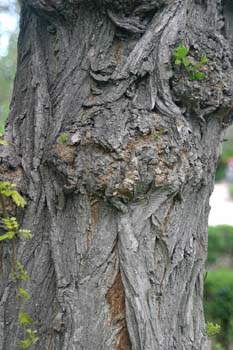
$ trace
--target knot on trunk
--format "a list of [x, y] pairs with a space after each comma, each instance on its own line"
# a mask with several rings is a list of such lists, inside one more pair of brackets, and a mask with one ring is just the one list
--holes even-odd
[[109, 111], [103, 110], [99, 113], [94, 109], [88, 112], [94, 122], [94, 126], [86, 126], [72, 133], [67, 131], [67, 143], [63, 145], [58, 137], [51, 149], [46, 161], [56, 174], [60, 174], [64, 188], [75, 191], [86, 191], [94, 195], [110, 199], [120, 199], [126, 203], [132, 200], [144, 199], [149, 191], [157, 187], [163, 187], [170, 188], [171, 192], [176, 191], [189, 181], [197, 183], [201, 181], [203, 174], [204, 164], [195, 152], [191, 152], [191, 148], [196, 142], [190, 130], [184, 120], [177, 122], [175, 134], [171, 135], [165, 126], [165, 122], [160, 115], [146, 111], [141, 121], [137, 111], [125, 110], [121, 117], [121, 123], [119, 125], [119, 111], [114, 110], [108, 115]]

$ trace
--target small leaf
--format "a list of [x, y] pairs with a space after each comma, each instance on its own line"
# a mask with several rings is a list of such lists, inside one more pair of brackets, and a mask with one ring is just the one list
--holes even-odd
[[174, 55], [176, 59], [180, 59], [180, 60], [184, 59], [187, 55], [189, 51], [188, 47], [187, 49], [183, 44], [181, 44], [176, 48], [175, 49], [173, 55]]
[[22, 349], [27, 349], [38, 342], [39, 338], [36, 335], [37, 332], [31, 329], [27, 329], [26, 332], [28, 336], [28, 337], [19, 342], [18, 341], [18, 346]]
[[20, 228], [19, 233], [23, 238], [27, 238], [31, 239], [33, 236], [30, 230], [25, 229], [21, 229]]
[[4, 241], [4, 240], [8, 239], [8, 234], [5, 234], [0, 236], [0, 241]]
[[5, 226], [8, 230], [16, 230], [14, 231], [18, 230], [19, 225], [16, 218], [14, 217], [6, 217], [8, 218], [3, 218], [2, 221]]
[[12, 190], [14, 190], [16, 186], [16, 185], [11, 183], [8, 181], [3, 181], [1, 182], [0, 183], [0, 193], [6, 195], [6, 196], [10, 196], [12, 192]]
[[17, 277], [17, 273], [15, 272], [14, 271], [11, 275], [13, 282], [16, 282], [18, 278]]
[[175, 61], [175, 65], [180, 65], [182, 61], [180, 59], [176, 59]]
[[16, 186], [15, 184], [11, 183], [8, 181], [2, 181], [4, 182], [0, 182], [0, 193], [7, 197], [11, 197], [13, 201], [14, 201], [17, 206], [24, 207], [26, 204], [26, 202], [24, 198], [15, 190]]
[[20, 207], [24, 207], [26, 205], [26, 201], [25, 200], [17, 191], [13, 191], [11, 196], [13, 201], [14, 201], [16, 205]]
[[0, 145], [3, 146], [7, 146], [8, 145], [7, 141], [0, 139]]
[[30, 278], [28, 274], [24, 269], [22, 265], [18, 260], [16, 264], [17, 269], [16, 276], [15, 276], [17, 280], [27, 281], [31, 279]]
[[20, 349], [28, 349], [32, 344], [31, 340], [28, 338], [26, 338], [18, 342], [18, 345]]
[[13, 239], [17, 232], [19, 226], [15, 217], [6, 217], [8, 218], [3, 218], [2, 221], [8, 231], [7, 232], [7, 233], [1, 236], [0, 237], [0, 241], [2, 241], [8, 239]]
[[196, 72], [188, 78], [190, 79], [188, 80], [199, 80], [203, 78], [204, 78], [205, 74], [202, 72], [196, 71], [198, 72]]
[[208, 62], [209, 61], [208, 57], [204, 56], [200, 59], [200, 62], [202, 65]]
[[13, 239], [16, 234], [16, 231], [9, 231], [7, 232], [8, 238], [9, 239], [11, 239], [9, 240]]
[[39, 339], [36, 335], [37, 331], [31, 329], [27, 329], [26, 332], [28, 335], [31, 341], [31, 345], [34, 345]]
[[20, 295], [21, 296], [25, 299], [28, 300], [30, 299], [30, 295], [25, 289], [21, 288], [20, 287], [18, 291]]
[[5, 234], [0, 236], [0, 241], [4, 241], [5, 240], [10, 239], [10, 240], [15, 236], [16, 232], [12, 231], [9, 231]]
[[0, 190], [5, 189], [8, 187], [10, 187], [14, 184], [12, 184], [8, 181], [1, 181], [0, 184]]
[[33, 322], [29, 314], [27, 313], [19, 312], [19, 323], [22, 325], [27, 325], [32, 323]]
[[190, 60], [186, 58], [185, 57], [182, 61], [182, 62], [186, 68], [187, 67], [191, 65], [191, 64]]
[[62, 144], [66, 144], [68, 142], [69, 138], [65, 133], [62, 133], [59, 138], [59, 139]]
[[216, 335], [220, 332], [221, 328], [222, 327], [218, 324], [215, 324], [211, 322], [207, 322], [206, 327], [206, 332], [209, 337], [212, 337]]
[[198, 70], [210, 60], [206, 57], [202, 57], [198, 63], [197, 61], [197, 64], [195, 66], [197, 70]]

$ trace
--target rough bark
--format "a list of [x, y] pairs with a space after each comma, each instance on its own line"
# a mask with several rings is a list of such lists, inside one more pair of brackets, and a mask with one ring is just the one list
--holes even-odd
[[[30, 287], [32, 298], [27, 308], [34, 317], [40, 340], [34, 349], [63, 350], [192, 350], [204, 350], [208, 347], [202, 305], [203, 277], [207, 246], [207, 221], [214, 174], [223, 129], [231, 120], [233, 34], [232, 30], [233, 8], [230, 0], [123, 0], [82, 0], [23, 0], [18, 51], [18, 66], [10, 115], [8, 119], [6, 137], [11, 145], [2, 154], [4, 175], [17, 182], [28, 203], [22, 218], [22, 224], [33, 231], [34, 237], [30, 243], [18, 242], [18, 256], [31, 276]], [[5, 243], [0, 290], [0, 350], [16, 349], [20, 334], [14, 288], [10, 282], [10, 247]], [[190, 52], [195, 59], [205, 54], [210, 60], [205, 69], [205, 80], [189, 81], [187, 76], [172, 66], [172, 51], [181, 42], [190, 47]], [[62, 144], [59, 137], [63, 132], [69, 137], [67, 144]]]

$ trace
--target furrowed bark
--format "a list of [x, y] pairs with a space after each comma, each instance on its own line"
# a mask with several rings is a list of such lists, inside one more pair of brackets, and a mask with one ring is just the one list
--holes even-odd
[[[18, 66], [11, 109], [6, 130], [6, 138], [11, 146], [2, 151], [3, 175], [17, 182], [28, 203], [22, 218], [22, 225], [34, 233], [33, 241], [25, 243], [18, 241], [18, 256], [31, 276], [30, 287], [32, 298], [27, 308], [34, 317], [39, 339], [34, 349], [65, 350], [124, 350], [204, 350], [208, 348], [202, 304], [203, 278], [207, 246], [207, 222], [210, 197], [223, 129], [231, 122], [232, 94], [232, 27], [233, 11], [230, 1], [203, 0], [165, 1], [112, 1], [24, 0], [22, 5], [18, 55]], [[4, 247], [0, 292], [0, 350], [16, 349], [21, 335], [17, 319], [15, 290], [9, 281], [10, 267], [9, 247], [6, 243]], [[205, 68], [205, 79], [191, 82], [186, 74], [173, 66], [172, 52], [181, 42], [190, 48], [190, 54], [196, 60], [205, 55], [210, 59]], [[60, 142], [62, 133], [68, 136], [67, 142]]]

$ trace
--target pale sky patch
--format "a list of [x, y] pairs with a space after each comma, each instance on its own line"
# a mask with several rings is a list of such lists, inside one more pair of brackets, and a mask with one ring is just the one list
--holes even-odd
[[[18, 21], [17, 17], [15, 15], [4, 12], [3, 12], [1, 13], [0, 14], [0, 56], [3, 56], [7, 54], [7, 50], [9, 42], [10, 34], [16, 30]], [[4, 5], [3, 1], [0, 0], [0, 5]]]

